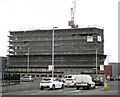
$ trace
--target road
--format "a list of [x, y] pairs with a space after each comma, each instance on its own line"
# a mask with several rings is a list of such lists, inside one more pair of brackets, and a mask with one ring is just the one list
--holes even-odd
[[118, 95], [118, 91], [119, 93], [120, 91], [118, 88], [118, 82], [116, 81], [112, 81], [107, 83], [109, 84], [109, 85], [107, 89], [103, 89], [105, 88], [102, 86], [97, 86], [96, 89], [87, 90], [83, 90], [81, 87], [79, 90], [75, 90], [77, 89], [73, 87], [64, 88], [64, 89], [48, 90], [44, 90], [36, 89], [21, 91], [17, 92], [11, 92], [1, 94], [3, 95]]

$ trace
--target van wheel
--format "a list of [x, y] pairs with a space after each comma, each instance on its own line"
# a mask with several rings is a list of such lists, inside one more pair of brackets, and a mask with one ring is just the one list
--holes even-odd
[[91, 86], [90, 83], [87, 87], [88, 91], [91, 87]]
[[93, 89], [97, 88], [95, 87], [94, 85]]

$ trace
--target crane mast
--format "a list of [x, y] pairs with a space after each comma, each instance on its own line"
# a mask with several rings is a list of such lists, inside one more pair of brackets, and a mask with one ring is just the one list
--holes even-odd
[[71, 21], [68, 21], [68, 25], [72, 27], [70, 28], [78, 28], [78, 25], [75, 25], [74, 20], [75, 13], [76, 5], [76, 0], [74, 0], [73, 4], [74, 4], [72, 8], [71, 9]]

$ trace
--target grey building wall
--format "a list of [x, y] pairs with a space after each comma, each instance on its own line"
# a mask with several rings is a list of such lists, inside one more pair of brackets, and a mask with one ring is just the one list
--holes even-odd
[[0, 57], [0, 72], [2, 72], [2, 57]]
[[0, 57], [0, 72], [5, 72], [5, 68], [7, 61], [7, 57]]
[[2, 77], [2, 73], [6, 72], [5, 71], [5, 67], [7, 62], [7, 57], [0, 57], [0, 80]]
[[118, 71], [120, 63], [116, 63], [112, 62], [113, 63], [109, 63], [112, 67], [112, 76], [115, 77], [119, 75], [119, 72]]
[[[2, 58], [0, 56], [0, 81], [2, 79]], [[1, 83], [2, 82], [0, 82], [0, 83]]]

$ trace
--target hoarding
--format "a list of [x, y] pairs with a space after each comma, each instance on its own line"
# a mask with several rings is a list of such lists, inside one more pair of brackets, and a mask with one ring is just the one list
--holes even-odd
[[52, 65], [48, 65], [48, 71], [54, 71], [54, 66]]
[[104, 65], [100, 65], [100, 71], [104, 71]]

